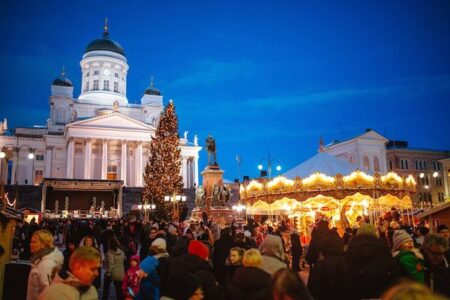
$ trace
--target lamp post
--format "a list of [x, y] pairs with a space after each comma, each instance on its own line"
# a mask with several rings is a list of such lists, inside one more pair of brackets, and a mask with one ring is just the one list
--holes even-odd
[[[27, 148], [28, 149], [28, 153], [27, 157], [29, 160], [33, 160], [32, 169], [32, 176], [31, 180], [33, 181], [34, 175], [34, 165], [35, 151], [36, 149], [28, 145], [20, 145], [19, 147], [19, 140], [17, 137], [17, 142], [15, 146], [11, 144], [4, 145], [1, 150], [0, 153], [0, 159], [3, 159], [7, 157], [5, 150], [6, 149], [12, 148], [15, 158], [14, 180], [15, 190], [15, 196], [14, 207], [15, 209], [18, 205], [19, 198], [18, 181], [18, 174], [19, 164], [20, 152], [23, 148]], [[3, 184], [3, 174], [0, 179]]]
[[177, 195], [175, 192], [172, 196], [168, 195], [165, 196], [164, 199], [166, 203], [168, 203], [172, 202], [174, 211], [173, 210], [173, 215], [172, 219], [178, 219], [178, 223], [180, 221], [179, 216], [179, 212], [178, 203], [181, 202], [186, 202], [186, 198], [187, 199], [185, 195]]
[[[261, 177], [263, 177], [262, 175], [264, 172], [263, 168], [264, 168], [263, 164], [262, 163], [263, 161], [267, 161], [267, 173], [270, 179], [271, 177], [272, 179], [272, 167], [274, 162], [278, 160], [271, 158], [270, 153], [270, 151], [269, 150], [267, 159], [261, 159], [260, 161], [260, 165], [259, 163], [258, 168], [261, 172]], [[281, 171], [282, 167], [280, 165], [276, 165], [276, 167], [275, 167], [278, 172]]]
[[152, 203], [153, 204], [147, 204], [147, 203], [143, 205], [141, 204], [138, 205], [138, 209], [142, 211], [143, 209], [144, 213], [144, 221], [147, 222], [148, 222], [149, 218], [149, 210], [154, 210], [156, 207], [156, 205]]

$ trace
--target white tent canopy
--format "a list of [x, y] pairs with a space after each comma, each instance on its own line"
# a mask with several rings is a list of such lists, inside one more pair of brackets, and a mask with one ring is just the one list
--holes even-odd
[[[347, 175], [353, 172], [358, 169], [356, 165], [343, 160], [337, 158], [325, 152], [318, 152], [316, 155], [307, 160], [283, 174], [286, 178], [293, 178], [297, 177], [305, 178], [317, 172], [319, 172], [332, 177], [339, 173], [343, 175]], [[364, 169], [364, 172], [371, 173], [370, 171]]]

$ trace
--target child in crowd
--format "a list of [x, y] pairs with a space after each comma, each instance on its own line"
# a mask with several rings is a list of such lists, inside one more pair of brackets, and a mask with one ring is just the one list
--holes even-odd
[[139, 267], [140, 259], [138, 255], [135, 255], [130, 258], [130, 266], [125, 275], [123, 280], [122, 287], [122, 291], [125, 298], [125, 300], [132, 299], [134, 299], [139, 292], [140, 286]]
[[236, 269], [242, 266], [242, 261], [245, 250], [242, 248], [236, 247], [234, 247], [230, 249], [230, 253], [228, 257], [225, 262], [226, 270], [226, 274], [227, 282], [230, 282]]
[[424, 283], [424, 278], [423, 263], [424, 259], [423, 256], [418, 249], [414, 248], [414, 243], [412, 237], [404, 230], [396, 230], [393, 235], [393, 257], [396, 259], [404, 273], [408, 277], [418, 282]]

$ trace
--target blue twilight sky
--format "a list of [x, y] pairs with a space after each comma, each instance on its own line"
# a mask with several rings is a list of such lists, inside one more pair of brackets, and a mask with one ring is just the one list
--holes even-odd
[[[0, 5], [0, 35], [2, 39], [0, 50], [1, 79], [0, 118], [7, 117], [10, 127], [45, 124], [49, 113], [48, 100], [51, 82], [59, 73], [63, 64], [75, 87], [75, 98], [80, 94], [80, 60], [88, 43], [102, 34], [104, 17], [108, 17], [111, 37], [124, 47], [130, 68], [128, 78], [128, 98], [131, 103], [138, 103], [153, 74], [155, 85], [163, 93], [165, 102], [174, 98], [180, 122], [180, 133], [188, 129], [190, 139], [197, 133], [202, 144], [209, 132], [217, 139], [219, 164], [226, 171], [225, 178], [232, 179], [238, 176], [235, 154], [242, 156], [241, 175], [257, 176], [257, 164], [270, 153], [287, 171], [316, 153], [320, 136], [324, 138], [325, 143], [358, 135], [370, 127], [388, 138], [408, 140], [412, 147], [450, 149], [450, 123], [448, 119], [450, 103], [450, 1], [378, 1], [220, 1], [216, 0], [200, 1], [106, 1], [2, 1]], [[206, 165], [206, 153], [202, 150], [200, 168]]]

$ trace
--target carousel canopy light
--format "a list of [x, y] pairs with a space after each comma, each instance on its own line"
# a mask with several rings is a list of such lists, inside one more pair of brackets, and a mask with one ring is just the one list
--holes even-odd
[[263, 184], [262, 184], [255, 180], [252, 180], [246, 188], [247, 191], [254, 190], [254, 189], [259, 190], [261, 190], [263, 188]]
[[406, 179], [406, 183], [410, 185], [410, 184], [415, 185], [416, 185], [416, 182], [413, 176], [411, 175], [409, 175]]
[[302, 183], [305, 185], [309, 185], [314, 183], [318, 181], [321, 181], [327, 183], [333, 183], [335, 182], [335, 178], [331, 177], [321, 173], [315, 173], [306, 178], [302, 180]]
[[369, 182], [373, 182], [374, 181], [374, 177], [367, 174], [362, 171], [358, 170], [357, 170], [348, 175], [343, 177], [343, 181], [346, 182], [350, 182], [355, 180], [358, 178], [360, 178], [364, 180]]
[[390, 172], [383, 176], [381, 176], [381, 181], [384, 182], [390, 181], [393, 180], [399, 183], [402, 183], [403, 181], [401, 177], [397, 174], [393, 172]]
[[282, 176], [278, 176], [269, 182], [268, 185], [269, 189], [275, 187], [279, 185], [289, 186], [293, 186], [294, 185], [294, 181], [286, 178]]

